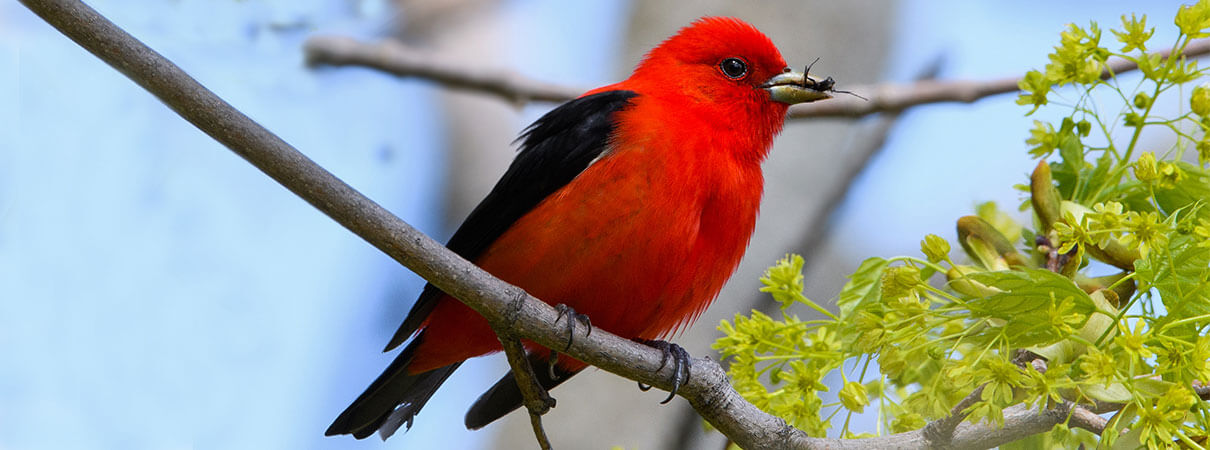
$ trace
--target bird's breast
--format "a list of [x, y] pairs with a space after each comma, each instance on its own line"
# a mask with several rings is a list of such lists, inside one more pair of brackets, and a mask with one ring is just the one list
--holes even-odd
[[501, 236], [477, 261], [484, 269], [550, 303], [564, 303], [589, 316], [594, 325], [623, 336], [656, 338], [697, 315], [712, 301], [741, 258], [753, 228], [759, 203], [761, 184], [759, 168], [741, 170], [726, 162], [687, 161], [676, 154], [660, 154], [652, 149], [615, 150], [591, 166], [569, 184], [546, 199]]

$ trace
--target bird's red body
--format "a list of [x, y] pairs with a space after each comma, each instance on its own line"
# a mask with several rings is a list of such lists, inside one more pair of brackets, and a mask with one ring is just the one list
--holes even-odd
[[[754, 228], [764, 183], [760, 167], [783, 124], [788, 104], [827, 97], [807, 91], [809, 98], [786, 100], [786, 90], [803, 91], [798, 84], [770, 85], [791, 73], [776, 48], [761, 32], [737, 19], [701, 19], [652, 50], [628, 80], [594, 90], [543, 118], [535, 127], [548, 126], [579, 113], [559, 130], [531, 128], [527, 147], [570, 145], [590, 137], [600, 142], [569, 176], [565, 183], [538, 198], [489, 241], [462, 253], [490, 273], [551, 304], [564, 304], [591, 319], [592, 326], [627, 338], [652, 339], [663, 337], [695, 318], [711, 303], [740, 261]], [[328, 431], [366, 434], [383, 425], [382, 412], [369, 407], [362, 421], [378, 418], [367, 426], [349, 418], [359, 406], [385, 396], [394, 375], [406, 393], [430, 388], [426, 395], [378, 404], [374, 408], [419, 402], [403, 417], [407, 422], [460, 361], [502, 349], [484, 318], [452, 298], [438, 292], [422, 306], [415, 307], [392, 346], [414, 332], [419, 333], [401, 358]], [[450, 247], [459, 251], [479, 228], [490, 208], [503, 209], [509, 192], [521, 192], [530, 180], [531, 165], [550, 164], [550, 158], [562, 158], [563, 149], [541, 147], [545, 160], [523, 151], [494, 191], [451, 240]], [[542, 136], [595, 123], [604, 131], [578, 131], [565, 142]], [[564, 357], [558, 364], [570, 376], [584, 364]], [[603, 111], [592, 111], [598, 98], [619, 98]], [[566, 151], [584, 158], [584, 148]], [[430, 373], [441, 373], [430, 380], [416, 381]], [[530, 344], [535, 355], [546, 354]]]
[[[680, 96], [643, 95], [647, 85], [668, 86], [633, 78], [605, 89], [626, 89], [640, 93], [628, 110], [617, 114], [618, 132], [608, 153], [514, 224], [474, 262], [483, 269], [549, 303], [564, 304], [591, 318], [593, 325], [623, 337], [656, 339], [697, 316], [714, 298], [739, 263], [754, 228], [763, 187], [761, 166], [774, 135], [780, 130], [787, 105], [771, 102], [747, 112], [733, 104], [686, 104]], [[433, 310], [425, 329], [431, 342], [420, 348], [409, 369], [420, 372], [501, 349], [500, 343], [483, 318], [458, 301], [447, 297]], [[722, 114], [736, 122], [712, 120]]]
[[[503, 234], [476, 262], [481, 268], [551, 304], [562, 303], [591, 318], [592, 325], [624, 337], [656, 339], [696, 316], [713, 300], [740, 260], [754, 226], [762, 190], [761, 155], [735, 155], [681, 150], [741, 148], [750, 137], [713, 129], [692, 114], [671, 114], [683, 120], [683, 134], [636, 126], [633, 135], [621, 132], [611, 153], [585, 171], [559, 193], [552, 195]], [[429, 343], [419, 349], [410, 370], [424, 371], [500, 349], [500, 343], [483, 318], [458, 301], [445, 297], [432, 313], [425, 329]], [[630, 113], [620, 116], [620, 130], [630, 121], [642, 123], [647, 117], [662, 114], [661, 106], [637, 102]]]

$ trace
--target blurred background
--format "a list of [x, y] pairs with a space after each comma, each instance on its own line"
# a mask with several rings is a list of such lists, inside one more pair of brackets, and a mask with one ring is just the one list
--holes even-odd
[[[423, 282], [243, 162], [15, 2], [0, 3], [0, 449], [117, 448], [534, 448], [523, 413], [474, 433], [463, 430], [462, 415], [473, 400], [508, 368], [501, 356], [476, 359], [461, 368], [418, 417], [413, 429], [388, 441], [322, 437], [326, 426], [395, 356], [379, 352], [406, 313]], [[1159, 42], [1172, 42], [1176, 2], [801, 1], [734, 2], [491, 0], [94, 0], [89, 4], [185, 69], [198, 80], [358, 189], [422, 230], [443, 241], [494, 182], [514, 154], [509, 144], [521, 129], [554, 104], [519, 104], [357, 68], [306, 68], [301, 45], [312, 34], [346, 35], [369, 41], [391, 38], [477, 66], [507, 68], [541, 80], [588, 88], [623, 79], [646, 51], [700, 15], [735, 15], [764, 29], [794, 67], [820, 58], [811, 73], [835, 77], [839, 89], [886, 81], [908, 81], [931, 71], [940, 79], [997, 79], [1042, 66], [1067, 22], [1117, 27], [1121, 13], [1148, 13]], [[1013, 213], [1022, 198], [1012, 189], [1034, 165], [1023, 144], [1032, 120], [1010, 94], [977, 103], [917, 107], [897, 117], [790, 121], [766, 165], [767, 194], [751, 250], [718, 300], [678, 342], [695, 355], [707, 355], [719, 320], [768, 305], [756, 292], [760, 271], [789, 251], [808, 254], [808, 297], [830, 305], [849, 274], [865, 256], [915, 254], [926, 232], [953, 239], [953, 221], [988, 200]], [[556, 448], [722, 448], [722, 436], [706, 432], [683, 400], [660, 406], [664, 393], [639, 391], [631, 382], [591, 369], [553, 392], [560, 403], [544, 420]]]

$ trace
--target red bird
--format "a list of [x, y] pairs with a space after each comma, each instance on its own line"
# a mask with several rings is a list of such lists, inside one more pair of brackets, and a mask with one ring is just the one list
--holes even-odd
[[[702, 18], [651, 50], [627, 80], [591, 91], [549, 112], [522, 133], [520, 152], [501, 179], [455, 233], [446, 246], [496, 276], [551, 304], [562, 304], [591, 319], [591, 326], [644, 342], [664, 337], [694, 319], [712, 302], [741, 259], [754, 228], [763, 188], [761, 165], [783, 124], [788, 105], [829, 98], [830, 84], [790, 70], [772, 42], [755, 27], [733, 18]], [[326, 435], [352, 434], [360, 440], [378, 430], [384, 439], [415, 416], [446, 378], [466, 359], [502, 350], [486, 319], [431, 285], [427, 285], [386, 350], [390, 350], [415, 336], [383, 374], [332, 423]], [[510, 372], [478, 400], [465, 417], [467, 428], [480, 428], [521, 406], [521, 396]], [[550, 389], [586, 367], [581, 361], [563, 357], [551, 371], [537, 370], [542, 385]], [[529, 343], [531, 362], [549, 359], [550, 351]]]

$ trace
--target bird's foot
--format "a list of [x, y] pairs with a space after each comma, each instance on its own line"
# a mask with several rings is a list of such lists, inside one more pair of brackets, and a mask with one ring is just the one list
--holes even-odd
[[[671, 401], [676, 395], [682, 385], [688, 383], [690, 374], [691, 364], [691, 358], [687, 351], [679, 345], [660, 340], [634, 339], [634, 341], [654, 348], [662, 351], [663, 355], [660, 366], [657, 370], [662, 370], [668, 363], [670, 359], [673, 364], [674, 370], [672, 382], [672, 388], [669, 395], [661, 404], [665, 404]], [[640, 382], [639, 385], [640, 390], [645, 391], [649, 390], [651, 387]]]
[[556, 321], [561, 320], [566, 316], [568, 320], [566, 325], [567, 335], [567, 342], [563, 351], [569, 350], [572, 344], [577, 322], [582, 322], [587, 328], [586, 336], [591, 335], [592, 327], [590, 318], [587, 315], [578, 313], [571, 307], [564, 304], [559, 304], [554, 307], [558, 313]]
[[[569, 350], [573, 342], [577, 322], [582, 322], [587, 328], [586, 336], [591, 335], [592, 329], [591, 319], [586, 315], [577, 312], [571, 307], [564, 304], [559, 304], [554, 306], [558, 314], [555, 321], [567, 318], [566, 331], [567, 329], [567, 342], [563, 351]], [[555, 371], [555, 367], [558, 360], [558, 351], [551, 350], [550, 356], [548, 359], [548, 373], [553, 381], [559, 378]]]

